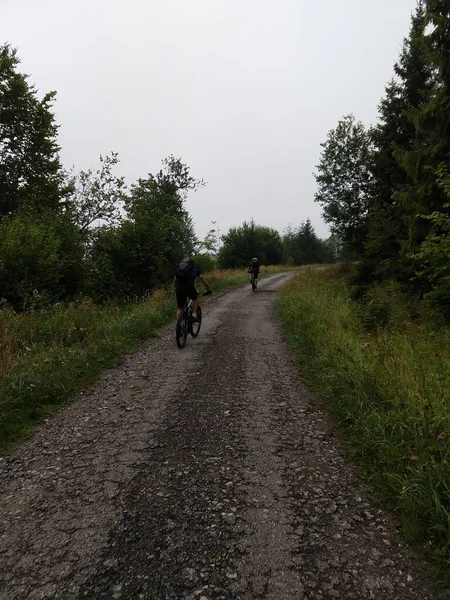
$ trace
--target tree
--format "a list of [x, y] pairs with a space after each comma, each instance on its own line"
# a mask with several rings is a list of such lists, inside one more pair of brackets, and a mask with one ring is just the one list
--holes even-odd
[[443, 204], [443, 210], [434, 212], [426, 216], [430, 223], [430, 231], [414, 257], [420, 266], [419, 276], [426, 277], [433, 289], [426, 294], [426, 299], [442, 313], [446, 320], [450, 322], [450, 175], [447, 166], [442, 164], [437, 172], [438, 176], [438, 185], [449, 201]]
[[42, 100], [38, 99], [36, 89], [28, 83], [26, 75], [18, 72], [19, 59], [16, 50], [8, 45], [0, 46], [0, 215], [17, 214], [23, 207], [35, 211], [46, 210], [59, 211], [62, 192], [61, 188], [63, 176], [59, 158], [59, 148], [56, 141], [58, 127], [55, 123], [51, 107], [55, 97], [55, 92], [46, 93]]
[[217, 232], [215, 229], [211, 229], [206, 235], [203, 241], [199, 242], [198, 247], [198, 252], [206, 252], [216, 258], [218, 251], [218, 241]]
[[409, 115], [413, 111], [417, 111], [435, 85], [433, 72], [423, 48], [423, 38], [426, 24], [424, 5], [420, 2], [412, 19], [409, 37], [404, 40], [403, 48], [398, 61], [394, 67], [396, 78], [386, 87], [386, 94], [379, 106], [380, 124], [371, 131], [374, 148], [373, 170], [374, 182], [373, 193], [374, 197], [371, 207], [368, 224], [368, 239], [366, 247], [366, 257], [373, 261], [375, 274], [382, 277], [394, 275], [400, 278], [405, 267], [404, 247], [408, 237], [408, 226], [405, 217], [415, 210], [409, 199], [406, 203], [399, 200], [412, 181], [398, 159], [405, 153], [411, 153], [420, 143], [415, 126]]
[[89, 286], [90, 293], [99, 301], [108, 298], [140, 295], [169, 280], [176, 264], [184, 255], [193, 253], [196, 246], [196, 242], [192, 220], [184, 205], [188, 192], [196, 190], [203, 182], [192, 177], [188, 167], [179, 159], [170, 157], [163, 162], [164, 167], [155, 175], [149, 174], [146, 179], [139, 179], [137, 183], [131, 186], [130, 192], [125, 201], [126, 216], [118, 227], [104, 226], [95, 231], [88, 258], [90, 267]]
[[97, 221], [101, 221], [103, 225], [111, 225], [120, 221], [120, 208], [125, 200], [125, 182], [123, 177], [118, 177], [113, 174], [113, 168], [119, 163], [118, 154], [112, 151], [111, 155], [100, 156], [101, 167], [96, 170], [80, 171], [80, 174], [69, 177], [69, 186], [72, 190], [70, 209], [80, 231], [85, 232]]
[[373, 179], [371, 173], [372, 149], [370, 136], [361, 122], [356, 122], [353, 115], [343, 116], [334, 130], [329, 131], [327, 141], [321, 145], [323, 149], [315, 177], [318, 187], [315, 197], [315, 201], [321, 204], [323, 210], [322, 215], [325, 221], [330, 224], [331, 231], [353, 246], [355, 250], [362, 252], [366, 241], [367, 231], [367, 216], [372, 195], [371, 190]]
[[449, 213], [446, 191], [440, 180], [450, 163], [450, 31], [448, 26], [450, 13], [450, 0], [428, 0], [425, 6], [424, 23], [421, 31], [417, 31], [412, 43], [418, 48], [427, 64], [433, 79], [433, 85], [421, 91], [421, 102], [407, 111], [406, 115], [414, 129], [414, 143], [411, 148], [399, 149], [395, 154], [408, 179], [408, 183], [402, 189], [395, 193], [394, 197], [401, 207], [407, 230], [406, 239], [402, 249], [405, 277], [426, 294], [437, 282], [436, 276], [429, 278], [431, 271], [421, 263], [422, 246], [429, 236], [435, 237], [439, 213], [445, 215]]
[[415, 127], [417, 142], [412, 151], [398, 152], [398, 158], [412, 183], [397, 196], [407, 212], [408, 236], [407, 251], [415, 277], [415, 282], [441, 310], [450, 319], [450, 285], [448, 265], [448, 247], [450, 204], [449, 200], [450, 134], [450, 0], [428, 0], [426, 4], [425, 19], [425, 31], [418, 40], [436, 78], [436, 85], [424, 98], [419, 107], [408, 112], [408, 116]]
[[161, 250], [165, 257], [167, 264], [168, 273], [184, 255], [193, 253], [197, 241], [195, 237], [193, 221], [184, 205], [189, 192], [197, 190], [204, 182], [193, 177], [190, 173], [189, 167], [180, 160], [171, 156], [163, 161], [164, 168], [155, 175], [149, 174], [148, 179], [140, 179], [131, 188], [131, 192], [126, 200], [125, 205], [129, 219], [140, 226], [157, 222], [163, 235], [163, 241]]
[[342, 241], [339, 237], [333, 234], [323, 242], [325, 243], [327, 258], [327, 262], [337, 262], [345, 259], [345, 250]]
[[310, 219], [308, 219], [304, 222], [296, 229], [289, 227], [283, 235], [283, 242], [285, 259], [288, 264], [298, 265], [327, 262], [330, 258], [327, 246], [323, 241], [318, 238], [311, 223]]
[[211, 229], [205, 236], [204, 240], [197, 242], [194, 257], [195, 262], [202, 272], [206, 272], [211, 271], [217, 268], [218, 242], [217, 233], [215, 229]]
[[283, 255], [283, 251], [281, 238], [278, 232], [271, 228], [258, 225], [257, 226], [253, 220], [249, 223], [245, 221], [240, 227], [230, 229], [228, 233], [222, 237], [223, 244], [219, 252], [218, 259], [220, 266], [224, 268], [232, 268], [247, 267], [252, 257], [258, 257], [260, 264], [264, 264], [268, 265], [281, 263]]

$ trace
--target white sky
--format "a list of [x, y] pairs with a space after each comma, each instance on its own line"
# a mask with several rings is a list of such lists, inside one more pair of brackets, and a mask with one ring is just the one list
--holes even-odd
[[19, 49], [23, 68], [42, 93], [55, 89], [58, 94], [55, 105], [64, 165], [84, 169], [97, 164], [98, 155], [117, 150], [121, 160], [118, 173], [126, 176], [128, 184], [159, 169], [161, 159], [172, 153], [189, 164], [195, 177], [204, 178], [209, 185], [189, 198], [188, 205], [201, 238], [211, 228], [211, 221], [218, 221], [222, 233], [252, 217], [259, 223], [282, 230], [290, 223], [297, 225], [309, 216], [318, 234], [324, 238], [329, 232], [320, 217], [320, 208], [313, 200], [315, 182], [312, 174], [320, 156], [320, 144], [341, 116], [350, 112], [367, 124], [376, 121], [377, 107], [409, 27], [410, 16], [416, 0], [0, 0], [0, 43], [8, 42]]

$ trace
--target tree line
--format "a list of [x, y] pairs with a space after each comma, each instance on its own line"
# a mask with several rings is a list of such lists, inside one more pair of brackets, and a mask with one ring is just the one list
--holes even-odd
[[238, 268], [247, 267], [252, 257], [257, 257], [261, 263], [266, 265], [283, 264], [294, 266], [317, 263], [328, 263], [356, 257], [356, 253], [335, 234], [324, 240], [318, 237], [309, 218], [297, 227], [289, 226], [283, 234], [272, 228], [256, 224], [253, 220], [249, 222], [244, 222], [241, 226], [232, 228], [222, 237], [223, 245], [216, 254], [219, 267], [225, 268]]
[[378, 123], [374, 126], [366, 127], [352, 115], [344, 116], [322, 144], [322, 152], [315, 176], [318, 188], [315, 199], [322, 205], [324, 219], [333, 231], [363, 257], [355, 281], [363, 286], [378, 280], [397, 280], [410, 292], [425, 300], [446, 318], [450, 320], [450, 0], [420, 0], [412, 17], [410, 30], [394, 68], [394, 74], [379, 105]]
[[223, 238], [219, 252], [216, 233], [212, 230], [202, 242], [196, 239], [193, 222], [185, 206], [187, 194], [203, 186], [204, 182], [192, 176], [189, 167], [180, 159], [170, 156], [163, 160], [162, 168], [127, 187], [123, 178], [116, 174], [119, 159], [116, 153], [100, 156], [99, 168], [76, 172], [62, 167], [57, 140], [58, 129], [52, 109], [56, 92], [47, 93], [40, 99], [28, 76], [21, 72], [17, 50], [8, 45], [0, 46], [0, 304], [7, 304], [18, 310], [40, 307], [86, 295], [98, 302], [139, 297], [170, 280], [176, 263], [186, 254], [194, 255], [203, 270], [219, 267], [245, 267], [252, 256], [258, 256], [262, 264], [320, 262], [338, 257], [344, 248], [335, 235], [327, 242], [318, 239], [309, 221], [289, 230], [282, 236], [275, 230], [251, 222], [230, 230]]

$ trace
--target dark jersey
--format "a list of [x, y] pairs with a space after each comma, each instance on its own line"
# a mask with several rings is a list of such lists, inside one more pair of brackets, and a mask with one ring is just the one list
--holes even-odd
[[199, 268], [194, 265], [192, 269], [191, 276], [189, 280], [185, 281], [181, 281], [176, 278], [176, 287], [177, 289], [182, 288], [184, 289], [189, 288], [193, 288], [195, 285], [195, 279], [201, 275], [201, 272]]
[[195, 279], [202, 274], [198, 267], [194, 266], [192, 270], [191, 278], [186, 281], [181, 281], [175, 278], [175, 287], [177, 307], [181, 309], [185, 306], [186, 297], [196, 301], [198, 297], [198, 293], [195, 287]]

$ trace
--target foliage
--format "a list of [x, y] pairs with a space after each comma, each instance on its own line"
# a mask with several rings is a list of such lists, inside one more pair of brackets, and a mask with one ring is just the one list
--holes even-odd
[[124, 178], [113, 175], [113, 169], [119, 163], [118, 154], [113, 152], [109, 155], [100, 157], [101, 167], [95, 171], [91, 169], [69, 177], [68, 185], [72, 192], [70, 198], [70, 210], [77, 226], [81, 232], [86, 232], [97, 220], [109, 225], [116, 224], [120, 219], [120, 209], [125, 199], [125, 183]]
[[345, 117], [329, 135], [319, 166], [317, 199], [324, 207], [324, 216], [332, 225], [332, 231], [340, 233], [344, 241], [358, 240], [352, 245], [365, 255], [354, 280], [360, 288], [354, 292], [364, 296], [364, 287], [376, 280], [397, 279], [413, 294], [423, 297], [446, 318], [450, 319], [450, 283], [448, 242], [450, 209], [448, 176], [450, 163], [450, 0], [420, 0], [411, 22], [411, 28], [394, 69], [395, 77], [389, 84], [379, 107], [380, 122], [367, 133], [361, 124], [354, 125], [354, 117]]
[[388, 499], [397, 511], [407, 537], [430, 550], [446, 572], [450, 557], [450, 420], [448, 411], [450, 383], [449, 328], [436, 328], [424, 313], [418, 315], [416, 306], [391, 283], [368, 288], [364, 305], [349, 302], [349, 290], [344, 275], [338, 275], [338, 269], [303, 272], [283, 288], [280, 301], [281, 314], [304, 377], [322, 396], [343, 430], [363, 471], [382, 497]]
[[218, 234], [216, 229], [211, 229], [205, 237], [203, 241], [199, 242], [197, 246], [197, 252], [207, 253], [216, 258], [219, 250], [219, 241]]
[[7, 299], [18, 311], [47, 302], [56, 302], [69, 293], [75, 294], [78, 289], [82, 275], [82, 245], [71, 223], [63, 214], [56, 218], [52, 214], [44, 213], [38, 217], [26, 213], [3, 218], [0, 224], [0, 297]]
[[35, 87], [28, 84], [27, 76], [17, 70], [20, 62], [16, 50], [5, 44], [0, 49], [0, 216], [16, 214], [23, 208], [59, 212], [61, 204], [63, 175], [59, 159], [59, 150], [56, 140], [58, 128], [55, 124], [51, 107], [55, 97], [55, 92], [46, 93], [42, 100], [38, 99]]
[[376, 275], [388, 277], [393, 276], [401, 277], [407, 262], [404, 249], [408, 235], [407, 213], [413, 214], [414, 208], [399, 201], [403, 192], [411, 186], [412, 181], [399, 162], [399, 157], [406, 152], [412, 152], [419, 144], [415, 127], [408, 115], [412, 110], [416, 111], [434, 86], [433, 72], [426, 60], [421, 41], [425, 28], [425, 10], [420, 2], [412, 19], [410, 36], [404, 40], [403, 48], [398, 61], [394, 66], [396, 78], [386, 87], [386, 94], [379, 106], [380, 123], [370, 131], [374, 146], [373, 166], [372, 170], [374, 178], [373, 199], [369, 217], [368, 238], [365, 250], [369, 261], [373, 259]]
[[118, 226], [103, 226], [93, 233], [88, 259], [89, 268], [87, 291], [97, 302], [113, 298], [129, 298], [142, 295], [171, 279], [175, 265], [182, 256], [193, 253], [196, 241], [192, 221], [184, 206], [185, 199], [188, 191], [193, 191], [204, 183], [192, 177], [188, 167], [179, 159], [170, 157], [163, 162], [164, 168], [155, 175], [149, 174], [148, 179], [140, 179], [132, 186], [129, 194], [125, 199], [126, 216]]
[[[448, 260], [449, 255], [450, 211], [449, 195], [450, 189], [449, 169], [450, 165], [450, 33], [449, 25], [450, 1], [446, 0], [439, 2], [435, 0], [428, 0], [425, 15], [426, 24], [430, 32], [421, 39], [430, 66], [436, 74], [437, 83], [432, 94], [428, 95], [418, 111], [411, 111], [410, 118], [415, 124], [417, 135], [421, 141], [421, 146], [413, 156], [407, 153], [402, 157], [405, 170], [414, 177], [415, 191], [405, 198], [411, 202], [415, 200], [415, 213], [410, 221], [410, 255], [416, 268], [417, 275], [422, 281], [429, 300], [434, 306], [439, 308], [446, 319], [450, 319], [450, 282]], [[415, 159], [416, 166], [414, 171], [411, 158]]]
[[0, 296], [8, 299], [15, 307], [24, 307], [30, 298], [42, 295], [56, 297], [58, 293], [60, 275], [59, 270], [58, 257], [60, 246], [60, 240], [54, 229], [47, 220], [37, 221], [30, 216], [22, 215], [5, 218], [1, 221], [0, 231]]
[[286, 230], [282, 238], [283, 244], [284, 257], [287, 264], [298, 265], [328, 262], [335, 260], [340, 250], [336, 244], [333, 248], [331, 245], [333, 241], [328, 244], [324, 241], [319, 239], [316, 234], [310, 220], [308, 219], [297, 229], [290, 227]]
[[432, 291], [425, 295], [426, 300], [440, 312], [449, 323], [450, 321], [450, 205], [450, 177], [447, 165], [441, 164], [438, 168], [436, 173], [438, 177], [437, 184], [449, 201], [443, 204], [443, 211], [436, 211], [427, 216], [430, 223], [430, 231], [414, 258], [420, 266], [418, 276], [425, 276], [432, 285]]
[[215, 270], [217, 267], [217, 261], [213, 255], [209, 253], [205, 252], [199, 252], [201, 253], [196, 253], [193, 257], [196, 264], [199, 268], [202, 273]]
[[191, 176], [189, 167], [179, 159], [172, 156], [163, 161], [164, 169], [159, 171], [156, 176], [149, 174], [148, 179], [140, 179], [131, 188], [131, 192], [127, 199], [125, 204], [128, 217], [138, 227], [153, 227], [156, 223], [161, 230], [163, 241], [160, 246], [165, 255], [165, 259], [170, 270], [184, 254], [192, 254], [196, 241], [192, 219], [184, 205], [188, 191], [195, 191], [204, 184], [203, 180], [198, 180]]
[[[212, 229], [201, 243], [196, 239], [192, 220], [185, 206], [187, 195], [205, 184], [203, 180], [196, 179], [182, 160], [173, 156], [166, 158], [158, 172], [139, 179], [127, 190], [123, 177], [114, 173], [119, 161], [117, 153], [100, 156], [100, 168], [66, 174], [61, 168], [58, 147], [56, 143], [57, 129], [51, 109], [54, 93], [49, 93], [39, 100], [35, 89], [18, 69], [19, 63], [16, 50], [7, 45], [0, 49], [0, 295], [18, 311], [88, 295], [101, 304], [113, 299], [122, 302], [144, 295], [171, 279], [176, 263], [186, 254], [194, 255], [203, 270], [211, 270], [218, 262], [225, 266], [246, 266], [251, 257], [257, 255], [262, 264], [280, 264], [283, 258], [283, 245], [279, 233], [268, 227], [257, 226], [252, 222], [228, 232], [219, 256], [218, 233]], [[303, 237], [303, 255], [308, 242], [315, 246], [317, 258], [324, 245], [317, 239], [308, 221]]]
[[[415, 93], [421, 98], [416, 107], [412, 106], [406, 111], [406, 115], [413, 128], [414, 142], [410, 148], [396, 150], [395, 156], [410, 182], [401, 190], [394, 194], [400, 205], [407, 228], [404, 250], [405, 258], [411, 263], [411, 276], [418, 266], [413, 258], [430, 231], [430, 222], [427, 217], [430, 213], [441, 209], [446, 199], [437, 185], [436, 170], [441, 162], [447, 160], [450, 147], [445, 138], [449, 132], [445, 125], [441, 128], [448, 112], [442, 105], [444, 89], [439, 72], [439, 65], [430, 46], [433, 33], [429, 35], [425, 33], [427, 26], [431, 25], [430, 3], [427, 3], [421, 28], [412, 27], [410, 39], [411, 48], [417, 47], [417, 52], [426, 64], [426, 68], [432, 73], [432, 85], [415, 79], [420, 86]], [[428, 287], [427, 281], [418, 279], [417, 284], [424, 288]]]
[[249, 262], [252, 257], [258, 257], [260, 264], [268, 265], [279, 264], [282, 262], [283, 253], [281, 236], [275, 229], [258, 225], [257, 226], [253, 220], [249, 223], [245, 221], [240, 227], [231, 228], [227, 234], [221, 237], [223, 244], [218, 255], [218, 264], [223, 268], [236, 268], [248, 266]]
[[318, 187], [315, 197], [315, 201], [321, 204], [323, 210], [322, 214], [325, 221], [330, 224], [332, 233], [337, 234], [357, 251], [362, 251], [366, 242], [367, 228], [367, 216], [369, 208], [373, 179], [371, 173], [372, 151], [370, 135], [361, 122], [356, 122], [353, 115], [349, 115], [342, 118], [335, 129], [329, 131], [327, 141], [321, 145], [323, 149], [315, 177]]

